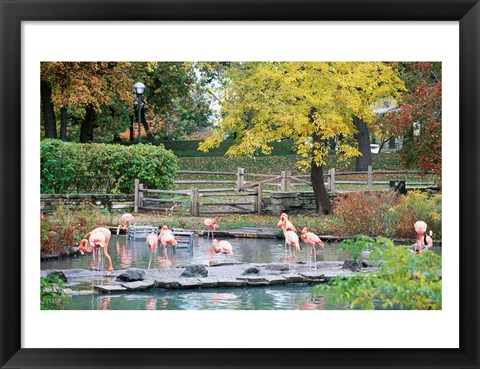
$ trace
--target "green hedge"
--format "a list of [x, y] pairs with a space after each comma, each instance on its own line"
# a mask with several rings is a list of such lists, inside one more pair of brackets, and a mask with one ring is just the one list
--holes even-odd
[[41, 193], [60, 193], [134, 193], [134, 179], [138, 178], [149, 189], [168, 189], [173, 187], [173, 179], [177, 170], [176, 156], [170, 151], [161, 146], [154, 146], [142, 144], [127, 146], [118, 145], [69, 143], [58, 140], [47, 139], [41, 142]]

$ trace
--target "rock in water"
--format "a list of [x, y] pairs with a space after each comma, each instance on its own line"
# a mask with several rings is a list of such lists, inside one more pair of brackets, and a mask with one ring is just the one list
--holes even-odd
[[203, 265], [191, 265], [186, 267], [185, 271], [181, 274], [181, 277], [206, 277], [208, 276], [208, 272], [205, 266]]
[[58, 276], [62, 281], [66, 283], [67, 282], [67, 278], [63, 272], [59, 271], [53, 271], [47, 275], [47, 279], [48, 278], [52, 276]]
[[141, 281], [145, 279], [146, 278], [146, 274], [144, 270], [136, 268], [132, 268], [127, 270], [118, 276], [116, 279], [121, 281], [128, 282]]
[[359, 262], [355, 262], [352, 260], [345, 260], [344, 265], [343, 263], [342, 269], [348, 269], [352, 271], [353, 272], [357, 272], [361, 270], [361, 265]]
[[243, 274], [244, 275], [258, 274], [261, 271], [257, 268], [255, 267], [251, 267], [247, 269], [246, 269]]

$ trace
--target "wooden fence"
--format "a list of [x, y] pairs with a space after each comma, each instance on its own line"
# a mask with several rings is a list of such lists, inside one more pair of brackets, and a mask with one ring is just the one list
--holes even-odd
[[[136, 178], [135, 182], [134, 211], [145, 210], [158, 211], [165, 210], [165, 205], [172, 204], [171, 210], [176, 209], [195, 216], [226, 213], [249, 213], [262, 214], [263, 194], [274, 192], [290, 192], [295, 191], [295, 187], [311, 187], [311, 175], [293, 175], [288, 171], [282, 171], [280, 175], [245, 172], [244, 168], [237, 168], [236, 172], [182, 171], [178, 171], [177, 174], [200, 175], [231, 177], [231, 179], [214, 180], [206, 179], [177, 180], [173, 182], [178, 185], [193, 185], [191, 189], [175, 190], [160, 190], [144, 188], [143, 184]], [[336, 172], [335, 168], [331, 168], [324, 176], [328, 180], [325, 184], [328, 192], [333, 193], [337, 192], [337, 185], [362, 185], [368, 190], [372, 190], [374, 185], [390, 186], [390, 181], [374, 181], [374, 175], [387, 175], [418, 174], [418, 171], [403, 171], [373, 170], [370, 165], [367, 171], [359, 172], [354, 171], [346, 172]], [[434, 182], [407, 182], [408, 188], [417, 188], [423, 186], [432, 186]], [[355, 180], [337, 180], [341, 177], [353, 176], [366, 175], [366, 180], [361, 181]], [[209, 185], [216, 188], [198, 188], [199, 185]]]
[[[235, 213], [246, 214], [251, 213], [262, 214], [263, 189], [261, 184], [252, 190], [239, 192], [231, 188], [203, 189], [194, 188], [187, 190], [162, 190], [148, 189], [136, 178], [135, 183], [134, 206], [134, 212], [143, 210], [152, 211], [159, 211], [164, 210], [165, 205], [172, 204], [172, 208], [177, 206], [178, 209], [195, 216], [226, 213], [230, 214]], [[212, 207], [215, 210], [204, 210]], [[168, 195], [172, 197], [167, 198]]]
[[[188, 184], [197, 185], [201, 184], [224, 185], [234, 185], [237, 192], [245, 191], [250, 188], [254, 188], [262, 183], [264, 192], [273, 192], [267, 188], [275, 187], [275, 191], [288, 192], [294, 191], [295, 187], [300, 187], [311, 186], [311, 175], [298, 174], [292, 175], [290, 171], [282, 171], [279, 175], [271, 174], [250, 173], [245, 172], [244, 168], [237, 168], [237, 172], [219, 172], [197, 171], [178, 171], [177, 174], [231, 176], [232, 180], [177, 180], [173, 183], [180, 184]], [[336, 168], [331, 168], [324, 176], [327, 180], [325, 184], [328, 192], [335, 193], [337, 184], [345, 184], [366, 186], [366, 189], [372, 190], [374, 185], [382, 185], [389, 186], [391, 181], [374, 181], [374, 176], [388, 175], [419, 174], [419, 171], [407, 171], [373, 170], [372, 166], [368, 166], [368, 171], [352, 171], [336, 172]], [[347, 176], [367, 175], [367, 179], [363, 181], [343, 180], [338, 180], [339, 177]], [[407, 185], [411, 188], [415, 188], [427, 186], [433, 186], [434, 182], [408, 182]], [[215, 191], [219, 189], [211, 189], [211, 191]]]

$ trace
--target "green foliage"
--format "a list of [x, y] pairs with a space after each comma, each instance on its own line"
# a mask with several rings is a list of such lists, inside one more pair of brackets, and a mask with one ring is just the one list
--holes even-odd
[[442, 195], [438, 194], [433, 196], [417, 191], [409, 191], [407, 196], [401, 197], [400, 202], [396, 206], [389, 209], [385, 217], [385, 222], [390, 236], [394, 236], [400, 238], [407, 238], [411, 237], [414, 223], [418, 220], [422, 220], [426, 222], [428, 226], [428, 230], [432, 230], [434, 238], [441, 239], [442, 233]]
[[81, 193], [95, 192], [116, 193], [134, 193], [134, 179], [138, 177], [145, 187], [153, 189], [167, 189], [173, 187], [173, 178], [177, 169], [176, 157], [171, 151], [165, 150], [164, 146], [138, 145], [125, 146], [119, 145], [87, 144], [68, 143], [57, 140], [43, 140], [41, 144], [41, 193], [70, 193], [74, 192]]
[[57, 275], [52, 275], [48, 277], [41, 278], [40, 283], [41, 306], [41, 310], [63, 310], [68, 305], [69, 301], [69, 297], [65, 291], [65, 284], [63, 280]]
[[328, 298], [329, 303], [349, 309], [358, 309], [433, 310], [442, 309], [442, 279], [441, 275], [442, 265], [440, 256], [432, 252], [426, 252], [416, 255], [406, 248], [395, 246], [390, 240], [379, 237], [375, 240], [362, 237], [359, 242], [364, 244], [357, 247], [361, 248], [367, 246], [372, 249], [369, 259], [375, 262], [378, 267], [378, 271], [354, 273], [351, 277], [336, 277], [328, 283], [315, 286], [313, 290], [313, 295], [318, 296], [322, 295]]
[[375, 245], [374, 240], [371, 238], [364, 235], [358, 235], [355, 239], [351, 239], [343, 240], [338, 247], [338, 251], [346, 251], [353, 260], [355, 264], [357, 263], [362, 253], [367, 250], [371, 250]]

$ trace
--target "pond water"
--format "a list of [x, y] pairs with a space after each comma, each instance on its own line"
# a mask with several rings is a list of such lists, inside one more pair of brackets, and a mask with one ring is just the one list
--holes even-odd
[[318, 298], [312, 301], [311, 297], [312, 285], [290, 285], [264, 288], [259, 287], [251, 288], [231, 288], [196, 290], [170, 290], [154, 289], [143, 292], [107, 295], [72, 295], [68, 308], [78, 310], [298, 310], [313, 310], [334, 309], [325, 304], [324, 298]]
[[[145, 239], [130, 239], [124, 236], [112, 235], [109, 245], [108, 251], [112, 259], [113, 269], [126, 269], [134, 267], [143, 269], [152, 268], [172, 268], [194, 264], [203, 264], [207, 265], [210, 261], [255, 263], [288, 262], [309, 262], [310, 254], [310, 247], [301, 243], [302, 250], [294, 254], [294, 259], [290, 257], [289, 249], [286, 254], [283, 239], [237, 238], [227, 238], [233, 247], [233, 255], [214, 254], [211, 241], [203, 237], [194, 236], [193, 250], [177, 248], [176, 252], [169, 247], [166, 257], [161, 246], [155, 254], [147, 248]], [[91, 269], [92, 256], [87, 254], [83, 256], [47, 260], [41, 262], [41, 269]], [[338, 252], [338, 242], [326, 243], [324, 248], [317, 247], [317, 261], [343, 261], [349, 256], [344, 252]], [[434, 247], [433, 251], [441, 255], [441, 247]], [[104, 262], [107, 269], [106, 261]]]
[[[114, 269], [126, 269], [134, 267], [145, 269], [149, 266], [156, 268], [172, 268], [194, 264], [207, 264], [211, 261], [257, 263], [285, 262], [290, 261], [309, 262], [310, 250], [309, 246], [301, 244], [302, 250], [296, 253], [294, 259], [290, 258], [289, 249], [285, 255], [284, 241], [280, 239], [236, 238], [227, 238], [233, 247], [233, 255], [214, 254], [212, 242], [204, 237], [194, 236], [193, 249], [179, 248], [175, 252], [169, 246], [166, 259], [161, 245], [155, 255], [147, 248], [145, 239], [130, 239], [124, 236], [112, 235], [108, 248], [112, 261]], [[91, 255], [56, 259], [41, 262], [41, 269], [78, 269], [91, 267]], [[348, 255], [337, 252], [337, 243], [326, 243], [324, 250], [317, 247], [317, 261], [343, 261]]]
[[[78, 310], [219, 310], [288, 310], [303, 309], [318, 310], [341, 309], [341, 307], [330, 306], [321, 299], [311, 300], [312, 285], [295, 285], [268, 287], [234, 288], [183, 290], [175, 290], [153, 289], [141, 292], [106, 295], [102, 294], [72, 294], [67, 309]], [[155, 254], [147, 248], [145, 239], [129, 239], [124, 236], [113, 235], [108, 249], [111, 256], [114, 269], [143, 268], [172, 268], [194, 264], [207, 264], [211, 261], [227, 261], [251, 263], [292, 262], [309, 262], [310, 248], [306, 245], [302, 245], [302, 250], [296, 253], [294, 259], [289, 258], [289, 252], [285, 253], [284, 243], [282, 239], [232, 238], [227, 239], [233, 245], [234, 255], [214, 254], [211, 241], [203, 237], [194, 236], [193, 249], [168, 249], [166, 257], [161, 246]], [[85, 256], [71, 257], [42, 261], [41, 268], [46, 270], [81, 269], [91, 269], [92, 255], [86, 254]], [[338, 251], [338, 243], [326, 243], [324, 248], [317, 251], [317, 261], [343, 261], [348, 257], [346, 253]], [[433, 251], [441, 255], [441, 247], [435, 247]]]

